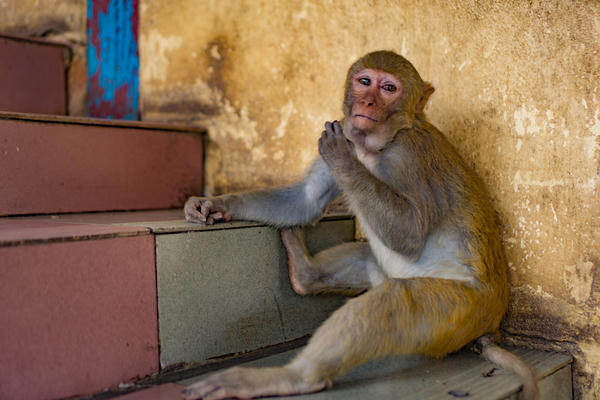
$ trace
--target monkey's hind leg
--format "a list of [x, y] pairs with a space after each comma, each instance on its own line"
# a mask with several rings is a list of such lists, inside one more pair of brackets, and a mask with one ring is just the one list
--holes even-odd
[[190, 386], [184, 394], [186, 399], [221, 399], [230, 397], [249, 398], [261, 396], [288, 395], [319, 391], [331, 385], [335, 377], [362, 363], [389, 355], [400, 354], [421, 354], [438, 357], [459, 349], [483, 334], [497, 329], [501, 316], [493, 314], [494, 293], [487, 293], [457, 281], [431, 278], [413, 278], [409, 279], [388, 279], [359, 297], [351, 299], [331, 316], [316, 332], [308, 344], [297, 357], [284, 367], [262, 369], [238, 367], [220, 372]]
[[317, 253], [314, 257], [310, 255], [306, 247], [303, 230], [299, 228], [281, 230], [282, 240], [286, 248], [288, 256], [288, 264], [290, 281], [294, 289], [298, 294], [305, 295], [326, 292], [342, 293], [352, 295], [358, 294], [381, 282], [385, 277], [378, 266], [368, 244], [364, 242], [356, 242], [344, 243]]
[[350, 300], [333, 314], [316, 332], [305, 348], [287, 367], [302, 374], [302, 382], [308, 384], [325, 382], [330, 384], [333, 378], [360, 364], [389, 355], [402, 354], [420, 354], [437, 358], [459, 349], [483, 334], [497, 329], [502, 315], [493, 315], [490, 298], [494, 295], [457, 281], [432, 278], [411, 278], [407, 279], [389, 279], [358, 297]]

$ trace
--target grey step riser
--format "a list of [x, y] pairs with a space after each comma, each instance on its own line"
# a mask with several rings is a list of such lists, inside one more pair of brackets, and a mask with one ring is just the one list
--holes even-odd
[[[288, 278], [287, 257], [277, 230], [262, 226], [236, 229], [157, 235], [156, 242], [160, 357], [161, 367], [183, 362], [197, 362], [228, 354], [248, 351], [302, 337], [314, 331], [331, 313], [345, 302], [345, 296], [330, 296], [302, 297], [293, 292]], [[346, 241], [354, 240], [354, 224], [352, 220], [325, 221], [307, 231], [308, 247], [313, 252]]]

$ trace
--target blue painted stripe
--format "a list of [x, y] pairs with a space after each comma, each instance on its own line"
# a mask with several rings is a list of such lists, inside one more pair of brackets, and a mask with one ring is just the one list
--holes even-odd
[[139, 61], [137, 37], [138, 21], [138, 0], [88, 0], [88, 114], [93, 117], [134, 120], [138, 118], [139, 84]]

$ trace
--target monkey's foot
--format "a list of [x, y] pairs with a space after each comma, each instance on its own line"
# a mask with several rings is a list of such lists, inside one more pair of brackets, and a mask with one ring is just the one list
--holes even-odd
[[191, 385], [181, 393], [185, 400], [201, 399], [206, 400], [216, 400], [228, 398], [248, 399], [256, 397], [292, 395], [319, 391], [327, 388], [327, 382], [309, 383], [304, 382], [299, 374], [285, 367], [281, 368], [248, 368], [234, 367], [212, 375], [201, 381]]
[[295, 292], [300, 295], [305, 295], [309, 294], [309, 289], [305, 283], [307, 280], [302, 277], [309, 268], [305, 256], [305, 248], [302, 229], [298, 228], [293, 229], [285, 229], [280, 232], [284, 246], [286, 247], [288, 259], [288, 270], [290, 282]]

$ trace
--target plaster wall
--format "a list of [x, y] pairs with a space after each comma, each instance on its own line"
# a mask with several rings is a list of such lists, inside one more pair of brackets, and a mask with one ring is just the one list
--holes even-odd
[[86, 114], [85, 99], [87, 89], [86, 32], [86, 1], [82, 0], [0, 0], [0, 33], [11, 34], [48, 39], [70, 44], [73, 51], [73, 56], [69, 70], [68, 82], [69, 100], [69, 115], [83, 116]]
[[207, 194], [286, 183], [299, 176], [317, 153], [316, 143], [325, 121], [340, 117], [344, 75], [349, 65], [367, 51], [390, 48], [406, 56], [436, 89], [426, 110], [430, 120], [443, 131], [486, 181], [500, 216], [512, 287], [512, 304], [503, 328], [513, 341], [574, 353], [576, 397], [595, 400], [600, 392], [600, 192], [600, 3], [593, 1], [450, 1], [316, 0], [290, 1], [145, 0], [141, 2], [140, 53], [142, 118], [202, 124], [209, 128], [211, 141], [207, 157]]

